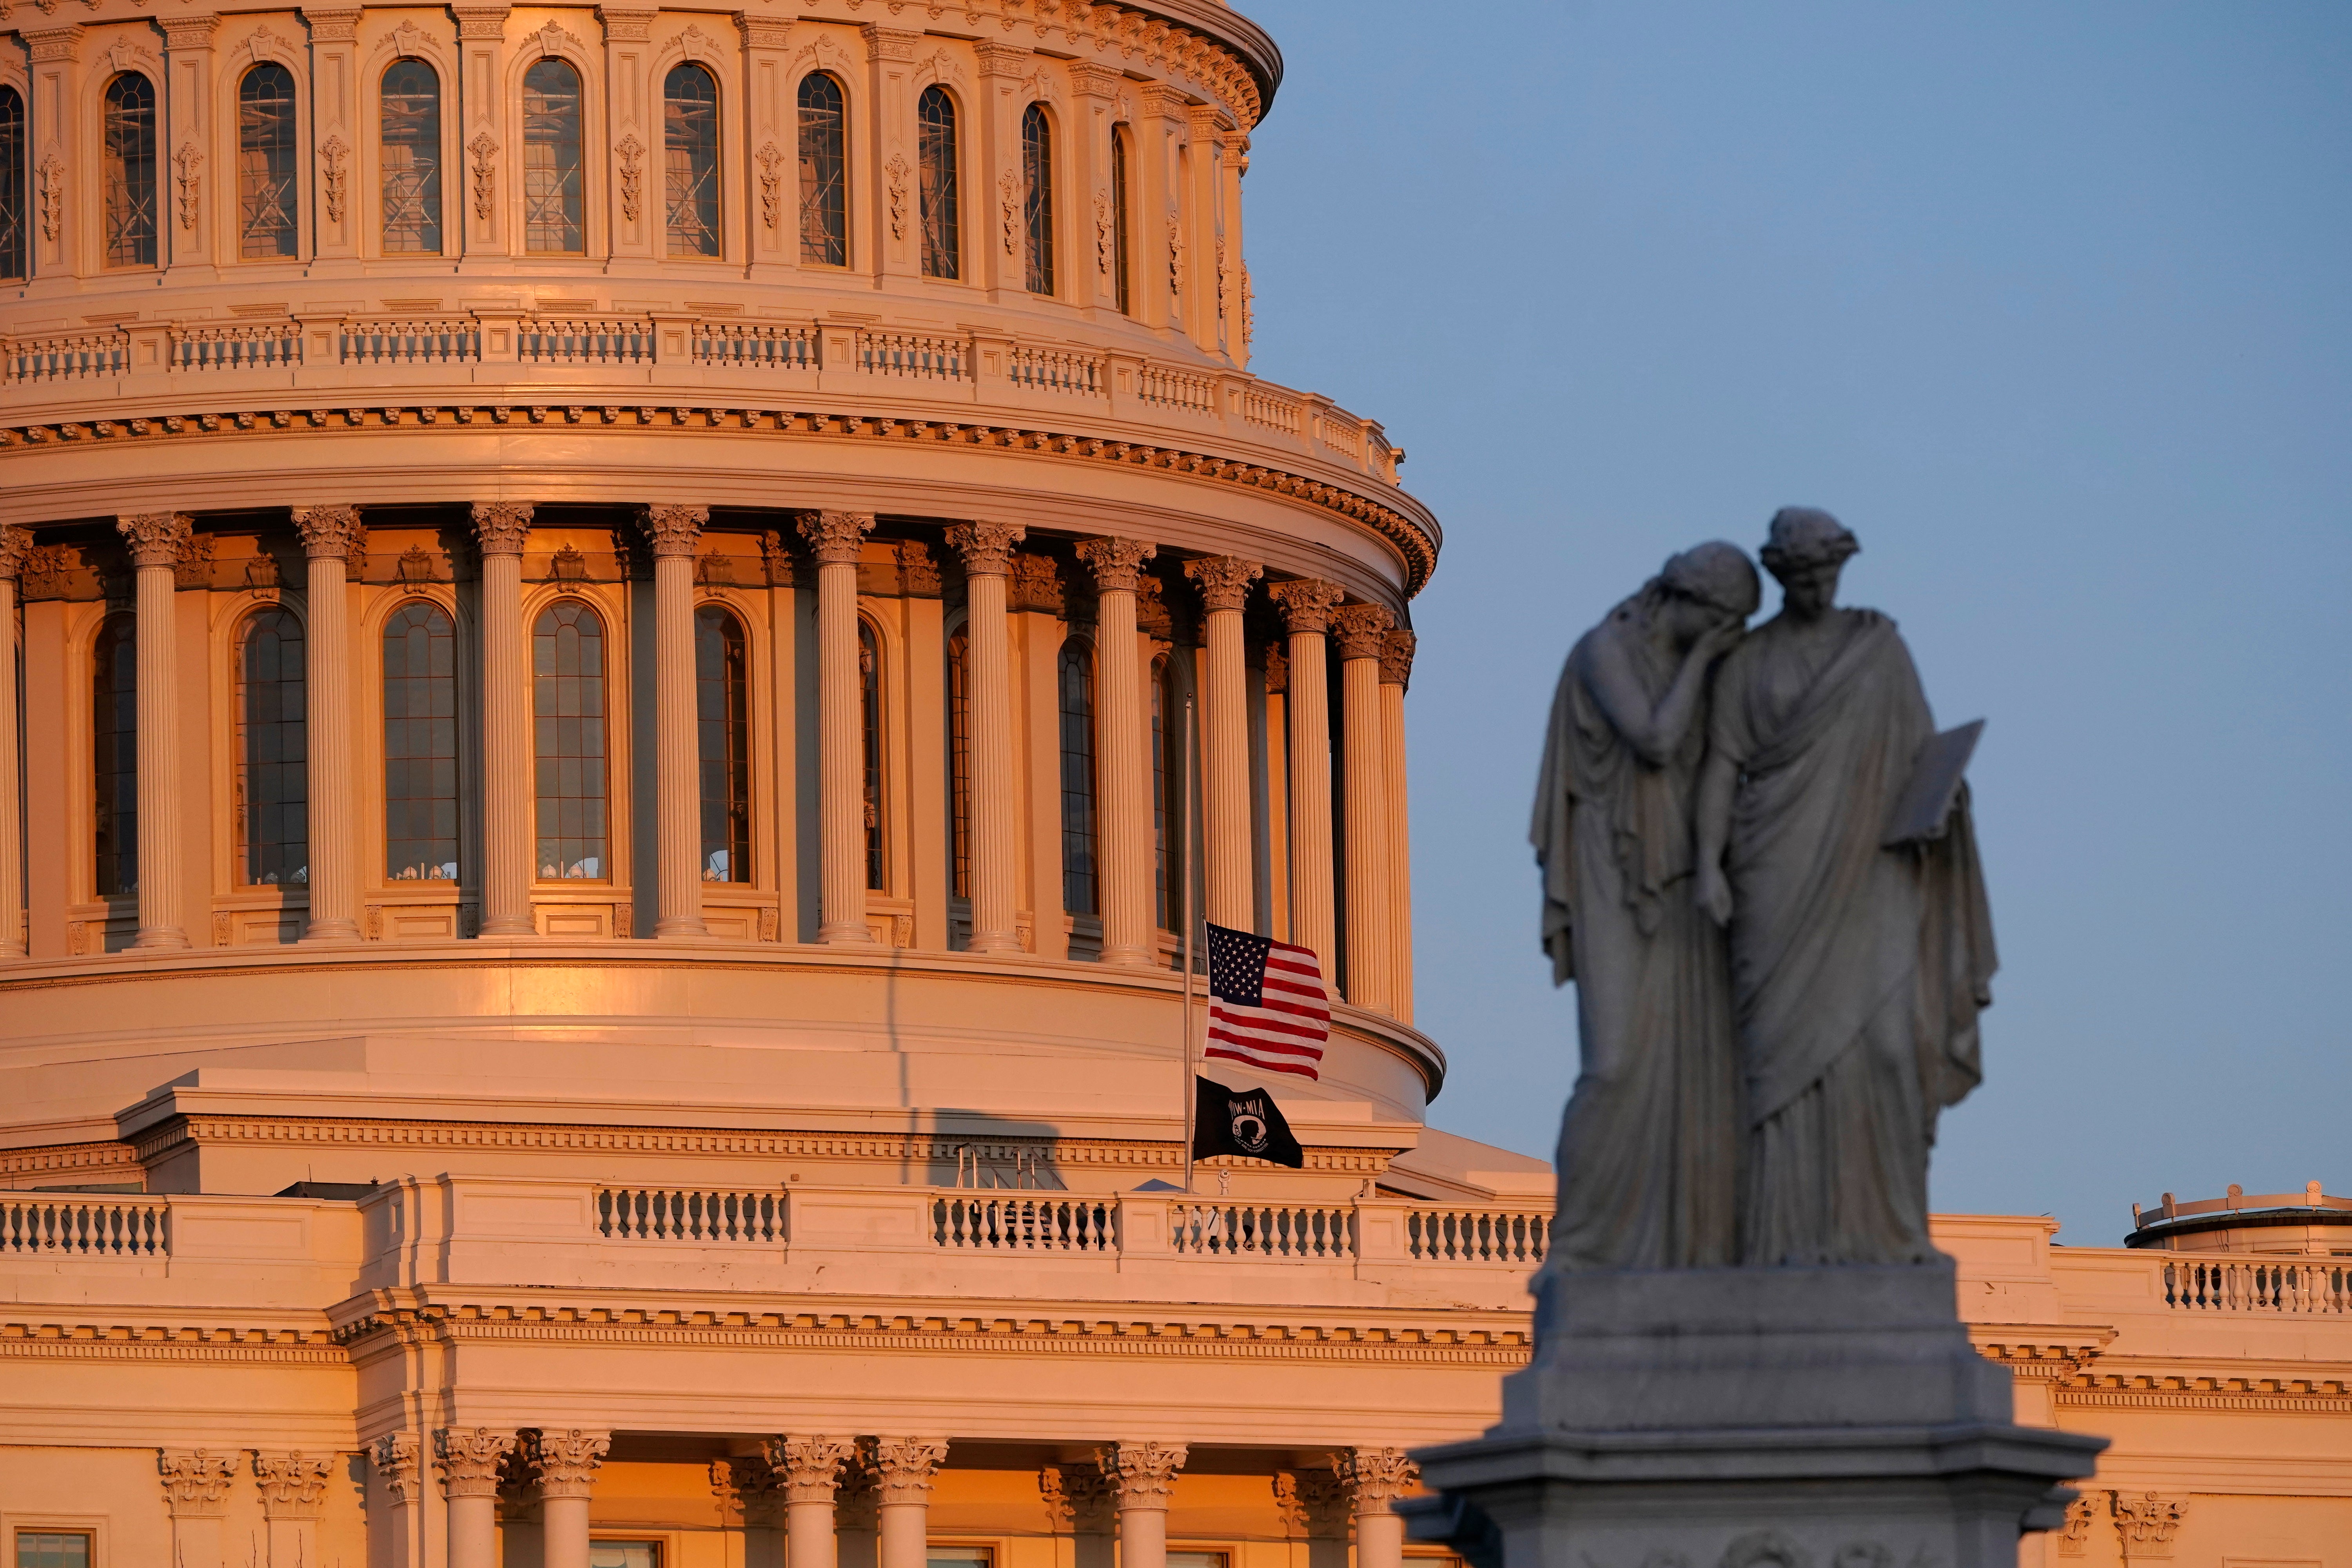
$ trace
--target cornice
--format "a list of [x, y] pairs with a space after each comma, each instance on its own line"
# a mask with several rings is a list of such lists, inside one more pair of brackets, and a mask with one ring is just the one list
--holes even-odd
[[223, 1327], [125, 1326], [115, 1324], [0, 1321], [0, 1359], [342, 1366], [350, 1363], [349, 1352], [326, 1330], [295, 1331]]
[[123, 1141], [44, 1146], [0, 1151], [0, 1177], [113, 1170], [136, 1172], [141, 1167], [134, 1146]]
[[375, 404], [358, 406], [284, 408], [136, 415], [0, 426], [0, 456], [54, 444], [84, 441], [133, 447], [152, 442], [235, 438], [241, 435], [296, 436], [480, 423], [509, 424], [519, 415], [536, 424], [554, 416], [568, 423], [650, 425], [666, 414], [668, 425], [742, 435], [905, 442], [1029, 451], [1066, 459], [1138, 467], [1189, 475], [1216, 485], [1265, 491], [1292, 499], [1368, 529], [1396, 550], [1405, 565], [1405, 597], [1417, 594], [1434, 571], [1439, 542], [1433, 528], [1404, 510], [1328, 479], [1186, 447], [1021, 426], [964, 423], [885, 414], [819, 412], [723, 405]]

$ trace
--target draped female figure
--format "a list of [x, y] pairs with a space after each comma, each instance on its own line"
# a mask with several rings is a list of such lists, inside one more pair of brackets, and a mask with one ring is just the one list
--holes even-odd
[[1927, 1228], [1927, 1163], [1939, 1110], [1961, 1099], [1979, 1079], [1977, 1011], [1989, 1004], [1995, 953], [1965, 788], [1928, 837], [1886, 844], [1933, 721], [1908, 651], [1887, 616], [1832, 605], [1840, 569], [1859, 544], [1828, 512], [1788, 508], [1774, 517], [1762, 561], [1784, 586], [1784, 608], [1727, 655], [1716, 679], [1698, 810], [1699, 901], [1727, 928], [1748, 1132], [1740, 1258], [1748, 1266], [1921, 1263], [1936, 1257]]
[[1577, 981], [1581, 1068], [1561, 1129], [1556, 1164], [1559, 1194], [1547, 1269], [1688, 1268], [1732, 1262], [1740, 1117], [1723, 936], [1696, 909], [1692, 804], [1706, 729], [1702, 715], [1708, 668], [1737, 640], [1760, 596], [1755, 569], [1736, 547], [1717, 541], [1670, 558], [1660, 574], [1578, 640], [1559, 678], [1546, 742], [1531, 832], [1544, 886], [1543, 939], [1558, 984]]

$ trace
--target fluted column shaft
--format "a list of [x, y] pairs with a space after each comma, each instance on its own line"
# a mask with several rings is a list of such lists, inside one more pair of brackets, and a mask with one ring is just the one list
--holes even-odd
[[1015, 861], [1011, 685], [1005, 584], [1013, 546], [1026, 535], [1019, 525], [975, 521], [949, 528], [946, 540], [963, 556], [967, 575], [968, 700], [970, 727], [971, 918], [970, 952], [1013, 952], [1021, 950], [1015, 928]]
[[532, 841], [535, 802], [533, 729], [521, 605], [521, 557], [533, 510], [530, 502], [475, 503], [471, 515], [481, 553], [480, 602], [483, 701], [483, 865], [479, 873], [480, 935], [488, 939], [528, 935], [535, 931], [529, 898], [535, 854]]
[[1338, 991], [1331, 789], [1332, 784], [1326, 642], [1330, 613], [1343, 596], [1339, 586], [1310, 578], [1276, 584], [1269, 591], [1284, 613], [1288, 635], [1290, 900], [1290, 942], [1316, 952], [1328, 991]]
[[18, 576], [31, 541], [24, 529], [0, 524], [0, 962], [27, 954], [24, 901], [25, 867], [22, 855], [24, 803], [19, 783], [17, 685]]
[[1250, 791], [1250, 759], [1243, 615], [1250, 582], [1261, 574], [1260, 564], [1229, 556], [1188, 561], [1185, 571], [1201, 587], [1205, 609], [1206, 675], [1204, 695], [1203, 800], [1207, 919], [1213, 922], [1244, 931], [1256, 928]]
[[708, 934], [701, 910], [701, 809], [698, 746], [697, 660], [693, 600], [695, 555], [709, 509], [696, 506], [649, 506], [640, 510], [640, 521], [652, 544], [655, 560], [656, 802], [656, 940], [695, 939]]
[[947, 1456], [948, 1445], [943, 1439], [883, 1438], [877, 1441], [868, 1458], [877, 1480], [879, 1528], [877, 1568], [926, 1568], [928, 1537], [928, 1500], [936, 1473]]
[[1402, 1022], [1412, 1023], [1414, 1012], [1413, 933], [1404, 704], [1417, 638], [1410, 630], [1394, 630], [1386, 637], [1381, 661], [1381, 730], [1389, 848], [1389, 888], [1391, 1013]]
[[1151, 813], [1142, 664], [1137, 636], [1137, 594], [1139, 567], [1156, 552], [1150, 544], [1116, 539], [1081, 541], [1076, 552], [1095, 572], [1098, 592], [1097, 743], [1102, 826], [1102, 963], [1144, 966], [1153, 960], [1152, 858]]
[[804, 514], [798, 526], [818, 562], [817, 638], [819, 722], [820, 942], [870, 946], [873, 939], [866, 921], [866, 869], [859, 648], [856, 614], [858, 558], [864, 539], [875, 525], [872, 514], [826, 511]]
[[1394, 617], [1384, 608], [1370, 605], [1350, 605], [1334, 613], [1341, 663], [1343, 723], [1348, 983], [1346, 999], [1359, 1006], [1385, 1013], [1392, 1009], [1390, 871], [1391, 849], [1387, 818], [1381, 660]]
[[364, 552], [366, 533], [358, 508], [346, 505], [295, 509], [292, 518], [304, 542], [307, 561], [306, 721], [308, 732], [309, 919], [303, 942], [332, 944], [355, 943], [362, 938], [358, 919], [358, 858], [352, 708], [352, 678], [347, 589], [347, 564], [352, 554]]
[[180, 513], [152, 513], [118, 518], [118, 529], [129, 545], [136, 569], [137, 845], [139, 931], [135, 945], [142, 949], [184, 949], [190, 945], [181, 922], [182, 841], [178, 726], [180, 695], [177, 689], [174, 567], [192, 532], [192, 519]]

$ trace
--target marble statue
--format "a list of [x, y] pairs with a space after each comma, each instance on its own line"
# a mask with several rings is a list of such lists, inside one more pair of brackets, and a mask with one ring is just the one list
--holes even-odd
[[1774, 517], [1760, 557], [1785, 591], [1781, 613], [1739, 640], [1715, 674], [1696, 808], [1696, 899], [1727, 931], [1748, 1132], [1742, 1174], [1740, 1260], [1750, 1267], [1927, 1263], [1938, 1259], [1927, 1233], [1927, 1170], [1938, 1111], [1971, 1090], [1979, 1078], [1977, 1020], [1997, 961], [1966, 794], [1956, 773], [1914, 836], [1888, 841], [1935, 730], [1916, 669], [1892, 619], [1833, 604], [1841, 568], [1859, 544], [1828, 512], [1790, 507]]
[[1760, 596], [1756, 571], [1738, 548], [1717, 541], [1671, 557], [1659, 574], [1577, 641], [1559, 680], [1546, 742], [1531, 833], [1544, 884], [1543, 939], [1559, 984], [1576, 979], [1582, 1061], [1556, 1155], [1559, 1195], [1549, 1269], [1715, 1268], [1734, 1262], [1741, 1121], [1726, 942], [1696, 900], [1692, 809], [1707, 730], [1703, 712], [1708, 669], [1735, 644]]

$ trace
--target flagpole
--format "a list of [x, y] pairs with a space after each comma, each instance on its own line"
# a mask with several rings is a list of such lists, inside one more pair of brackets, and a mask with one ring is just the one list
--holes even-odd
[[1193, 1186], [1194, 1115], [1197, 1098], [1192, 1053], [1193, 1012], [1194, 928], [1192, 867], [1193, 796], [1192, 759], [1194, 699], [1189, 691], [1185, 697], [1180, 766], [1182, 793], [1181, 823], [1179, 839], [1180, 852], [1168, 857], [1182, 879], [1182, 1014], [1180, 1038], [1182, 1065], [1180, 1085], [1183, 1107], [1183, 1190], [1190, 1195]]

